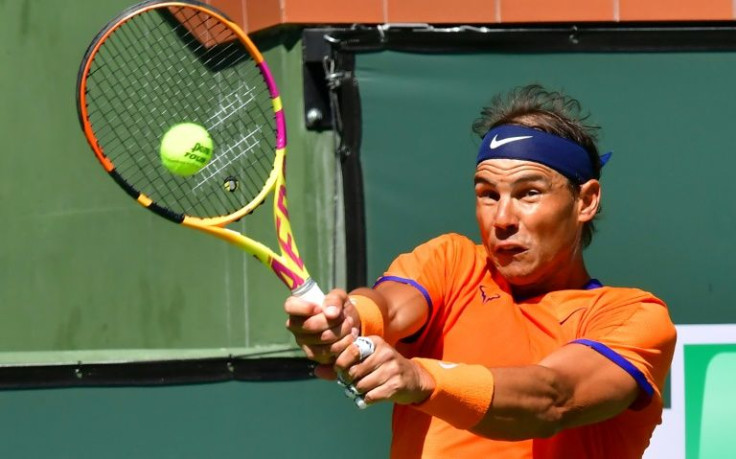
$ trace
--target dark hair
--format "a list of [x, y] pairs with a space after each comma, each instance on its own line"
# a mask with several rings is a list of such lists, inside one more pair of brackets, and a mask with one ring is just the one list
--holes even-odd
[[[540, 130], [575, 142], [582, 146], [588, 154], [594, 171], [595, 178], [599, 179], [602, 166], [596, 144], [600, 127], [587, 122], [589, 114], [583, 112], [579, 101], [558, 91], [551, 91], [537, 84], [532, 84], [515, 88], [507, 93], [494, 96], [490, 103], [481, 110], [481, 117], [473, 121], [472, 130], [482, 138], [492, 128], [501, 125], [520, 125]], [[585, 248], [591, 243], [595, 228], [594, 221], [584, 224], [581, 243]], [[580, 184], [567, 180], [574, 195], [578, 195], [580, 188]]]

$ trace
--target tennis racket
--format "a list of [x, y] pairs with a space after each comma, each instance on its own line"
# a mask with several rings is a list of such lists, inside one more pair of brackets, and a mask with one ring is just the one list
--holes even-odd
[[[94, 39], [84, 55], [77, 80], [77, 108], [82, 129], [100, 164], [119, 186], [143, 207], [172, 222], [201, 231], [236, 245], [268, 266], [293, 294], [321, 305], [325, 295], [308, 273], [294, 240], [287, 208], [285, 171], [286, 159], [286, 124], [278, 88], [262, 55], [244, 32], [221, 13], [201, 2], [188, 1], [145, 1], [129, 8], [107, 24]], [[184, 176], [174, 174], [164, 166], [159, 152], [163, 136], [171, 127], [182, 123], [193, 123], [205, 128], [214, 143], [212, 158], [195, 174]], [[261, 243], [225, 226], [252, 213], [271, 193], [278, 253]], [[361, 409], [367, 405], [350, 385], [344, 391]]]
[[[261, 54], [245, 33], [221, 13], [202, 3], [194, 1], [146, 1], [131, 7], [109, 22], [96, 36], [84, 55], [77, 80], [77, 108], [82, 129], [99, 163], [123, 190], [145, 208], [172, 222], [210, 234], [238, 246], [268, 266], [293, 294], [321, 305], [325, 296], [308, 273], [294, 240], [288, 215], [285, 183], [286, 129], [281, 99], [273, 77]], [[192, 122], [206, 129], [214, 144], [211, 160], [194, 174], [185, 176], [175, 174], [165, 167], [159, 152], [163, 136], [173, 125]], [[273, 193], [273, 211], [278, 253], [261, 243], [225, 226], [252, 213]], [[363, 400], [351, 396], [360, 405]]]
[[[79, 118], [86, 137], [99, 162], [117, 184], [144, 207], [173, 222], [202, 231], [225, 240], [253, 255], [272, 270], [293, 293], [321, 304], [324, 295], [309, 275], [300, 256], [292, 234], [287, 207], [285, 180], [286, 136], [284, 115], [278, 90], [266, 62], [248, 37], [233, 23], [206, 5], [190, 1], [146, 1], [130, 8], [114, 19], [99, 33], [87, 50], [79, 71], [77, 97]], [[198, 173], [188, 176], [175, 175], [163, 165], [159, 152], [163, 135], [173, 126], [184, 122], [200, 124], [210, 134], [214, 145], [212, 158]], [[251, 213], [268, 198], [273, 193], [273, 210], [279, 249], [278, 254], [266, 246], [225, 226]]]

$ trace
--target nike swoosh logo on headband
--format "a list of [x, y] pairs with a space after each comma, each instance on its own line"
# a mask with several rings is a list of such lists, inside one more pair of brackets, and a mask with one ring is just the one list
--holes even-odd
[[527, 136], [509, 137], [504, 139], [498, 140], [496, 134], [490, 144], [490, 149], [495, 149], [506, 144], [513, 142], [530, 138], [533, 136]]

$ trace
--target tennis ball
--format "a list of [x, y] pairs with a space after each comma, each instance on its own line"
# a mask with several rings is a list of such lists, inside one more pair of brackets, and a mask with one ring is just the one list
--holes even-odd
[[186, 122], [174, 125], [163, 136], [160, 148], [160, 155], [162, 163], [171, 173], [181, 176], [189, 176], [198, 172], [210, 161], [213, 151], [213, 141], [207, 130], [198, 124]]

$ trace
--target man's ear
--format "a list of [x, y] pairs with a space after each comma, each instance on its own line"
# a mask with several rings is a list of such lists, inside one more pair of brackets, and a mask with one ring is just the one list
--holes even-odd
[[583, 223], [589, 222], [593, 220], [599, 210], [601, 198], [601, 192], [600, 181], [593, 179], [591, 179], [581, 185], [579, 192], [578, 201], [579, 221]]

